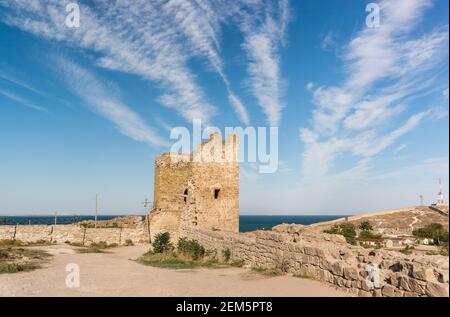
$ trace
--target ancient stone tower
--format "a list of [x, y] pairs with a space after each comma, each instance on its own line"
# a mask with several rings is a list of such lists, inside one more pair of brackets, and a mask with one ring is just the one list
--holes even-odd
[[154, 183], [154, 207], [149, 216], [150, 233], [151, 237], [160, 232], [170, 232], [175, 239], [184, 227], [194, 227], [203, 229], [239, 232], [239, 167], [237, 157], [238, 141], [237, 136], [233, 134], [223, 141], [220, 133], [213, 133], [209, 140], [199, 145], [191, 154], [165, 153], [156, 158], [155, 162]]

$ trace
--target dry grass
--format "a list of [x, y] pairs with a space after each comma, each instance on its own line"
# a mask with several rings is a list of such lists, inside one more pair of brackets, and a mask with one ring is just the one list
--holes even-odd
[[40, 267], [42, 263], [46, 262], [51, 256], [51, 255], [44, 251], [40, 250], [30, 249], [21, 247], [17, 247], [13, 242], [14, 247], [10, 245], [5, 247], [3, 243], [0, 249], [0, 273], [12, 273], [28, 271], [34, 270]]
[[282, 275], [282, 272], [279, 270], [275, 268], [256, 267], [252, 267], [252, 271], [268, 277], [273, 277]]
[[168, 251], [163, 253], [157, 253], [149, 252], [140, 257], [137, 262], [142, 264], [156, 267], [174, 269], [191, 269], [199, 267], [216, 268], [226, 267], [226, 265], [220, 263], [214, 259], [205, 258], [205, 257], [194, 260], [190, 257], [175, 253], [175, 252]]

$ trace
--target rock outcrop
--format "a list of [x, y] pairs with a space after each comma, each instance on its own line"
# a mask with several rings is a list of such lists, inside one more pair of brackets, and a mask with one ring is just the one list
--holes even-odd
[[192, 228], [184, 228], [181, 235], [196, 240], [220, 258], [224, 250], [230, 250], [232, 261], [243, 260], [247, 266], [272, 269], [276, 268], [282, 272], [323, 281], [357, 296], [390, 297], [449, 296], [449, 281], [448, 276], [449, 266], [448, 257], [441, 256], [419, 255], [409, 256], [395, 251], [373, 250], [347, 244], [339, 235], [333, 235], [310, 233], [303, 234], [289, 224], [275, 227], [275, 231], [258, 231], [244, 234], [196, 229]]

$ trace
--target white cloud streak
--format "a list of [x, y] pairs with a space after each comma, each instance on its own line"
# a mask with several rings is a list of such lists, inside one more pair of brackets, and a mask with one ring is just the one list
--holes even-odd
[[[240, 8], [240, 14], [242, 17], [241, 29], [244, 35], [244, 43], [241, 45], [247, 54], [249, 62], [247, 69], [250, 76], [249, 81], [249, 87], [267, 117], [267, 123], [271, 126], [278, 126], [280, 123], [282, 110], [285, 106], [283, 100], [284, 81], [281, 74], [281, 65], [280, 49], [286, 42], [286, 29], [290, 19], [289, 10], [289, 2], [286, 0], [278, 2], [278, 6], [272, 3], [248, 1], [252, 6]], [[278, 12], [278, 15], [268, 14], [271, 12]]]
[[122, 103], [117, 96], [118, 94], [113, 88], [109, 88], [102, 80], [86, 69], [66, 59], [56, 59], [57, 66], [72, 92], [90, 106], [92, 110], [114, 123], [119, 131], [124, 135], [129, 137], [134, 140], [145, 143], [152, 147], [169, 146], [168, 142], [156, 134], [153, 129], [148, 126], [141, 117], [128, 106]]
[[398, 127], [389, 132], [389, 123], [393, 118], [407, 109], [408, 103], [420, 96], [433, 93], [435, 84], [434, 75], [448, 56], [448, 26], [437, 28], [426, 34], [413, 38], [411, 32], [417, 25], [425, 11], [431, 4], [431, 0], [385, 0], [380, 2], [382, 23], [379, 28], [366, 28], [359, 32], [350, 42], [343, 57], [344, 68], [348, 75], [340, 86], [319, 86], [309, 83], [307, 89], [313, 93], [313, 103], [317, 106], [313, 112], [312, 129], [300, 129], [300, 137], [305, 146], [303, 166], [303, 174], [306, 180], [320, 179], [329, 174], [336, 158], [348, 154], [359, 160], [357, 164], [367, 167], [371, 160], [397, 141], [400, 137], [413, 130], [431, 111], [425, 110], [414, 114]]
[[[136, 75], [153, 82], [162, 89], [163, 93], [158, 100], [162, 104], [177, 111], [181, 116], [188, 120], [197, 118], [207, 122], [218, 112], [216, 107], [210, 104], [188, 64], [191, 59], [200, 58], [207, 62], [211, 70], [217, 73], [224, 82], [228, 96], [228, 100], [242, 123], [248, 125], [250, 120], [247, 109], [233, 90], [225, 73], [225, 69], [220, 50], [220, 37], [222, 24], [237, 20], [245, 34], [245, 48], [250, 60], [249, 71], [252, 90], [271, 123], [277, 124], [281, 116], [279, 60], [278, 51], [279, 42], [283, 44], [289, 16], [289, 8], [287, 0], [280, 1], [278, 6], [272, 5], [268, 6], [261, 0], [236, 3], [220, 0], [157, 0], [153, 1], [139, 0], [124, 0], [118, 1], [97, 0], [89, 7], [80, 3], [81, 17], [81, 28], [70, 29], [65, 26], [65, 6], [70, 0], [48, 0], [43, 2], [18, 0], [14, 2], [0, 4], [8, 9], [0, 17], [5, 23], [44, 38], [59, 41], [97, 53], [96, 62], [98, 66]], [[257, 11], [259, 16], [268, 15], [262, 29], [252, 16]], [[277, 21], [273, 20], [275, 15], [279, 15]], [[232, 12], [242, 13], [236, 15]]]
[[2, 95], [17, 103], [18, 103], [32, 109], [42, 112], [48, 112], [48, 109], [44, 107], [40, 106], [39, 106], [20, 96], [14, 93], [1, 89], [0, 90], [0, 95]]

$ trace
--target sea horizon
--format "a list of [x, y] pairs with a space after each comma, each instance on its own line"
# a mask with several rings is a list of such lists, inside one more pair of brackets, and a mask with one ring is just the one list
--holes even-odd
[[[247, 232], [262, 229], [269, 229], [277, 225], [284, 223], [308, 225], [321, 222], [334, 220], [348, 216], [349, 215], [239, 215], [239, 221], [240, 225], [239, 232]], [[55, 224], [55, 215], [34, 215], [26, 216], [20, 215], [6, 216], [0, 215], [0, 225], [51, 225]], [[95, 219], [95, 215], [56, 215], [56, 224], [70, 224], [85, 220], [91, 220]], [[97, 220], [109, 220], [121, 216], [129, 216], [127, 215], [98, 215]], [[137, 214], [137, 216], [146, 216]]]

